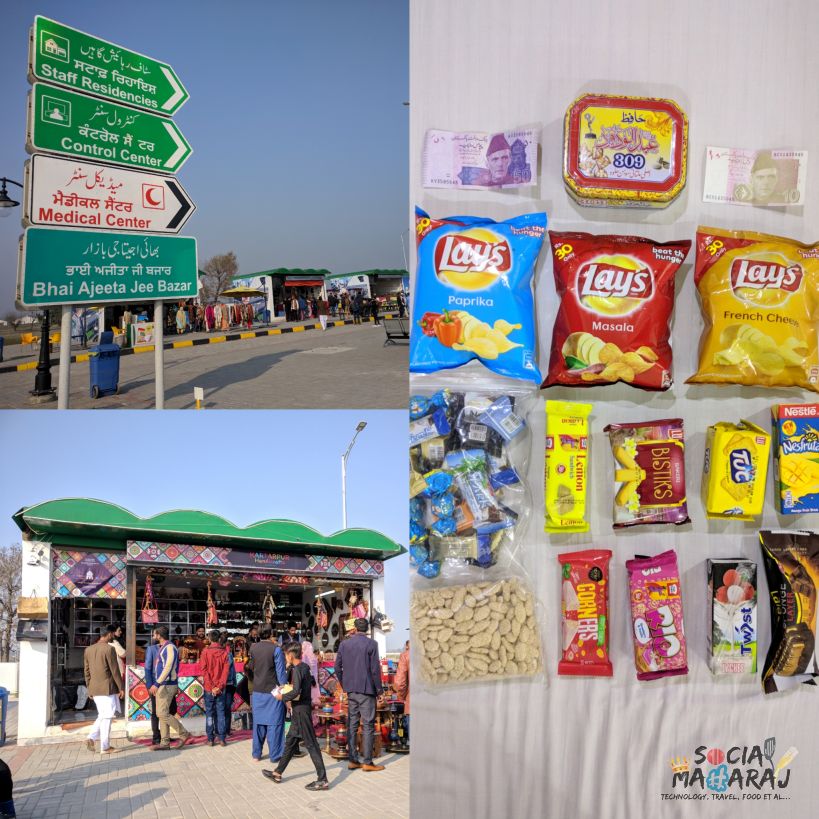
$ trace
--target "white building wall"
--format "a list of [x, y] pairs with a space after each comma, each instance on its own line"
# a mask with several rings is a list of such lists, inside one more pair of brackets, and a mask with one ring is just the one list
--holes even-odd
[[[46, 736], [47, 732], [50, 678], [49, 667], [49, 641], [23, 641], [19, 642], [19, 692], [18, 715], [18, 739], [22, 740]], [[51, 549], [49, 544], [34, 540], [28, 540], [24, 537], [22, 548], [22, 574], [21, 595], [50, 598], [50, 581]], [[49, 602], [49, 635], [50, 631], [50, 606]]]

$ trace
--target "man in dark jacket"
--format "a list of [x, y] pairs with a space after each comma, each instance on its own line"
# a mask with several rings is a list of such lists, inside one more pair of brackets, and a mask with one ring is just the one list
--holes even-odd
[[[380, 660], [377, 642], [367, 636], [368, 622], [366, 618], [356, 618], [355, 623], [356, 632], [341, 643], [335, 662], [335, 673], [341, 687], [348, 696], [348, 726], [349, 770], [360, 768], [366, 771], [383, 771], [385, 766], [373, 764], [374, 730], [377, 698], [382, 692]], [[357, 756], [356, 741], [359, 722], [363, 730], [362, 759]]]
[[229, 668], [228, 650], [219, 643], [219, 631], [212, 630], [209, 635], [209, 643], [202, 652], [200, 660], [203, 676], [207, 741], [212, 748], [215, 742], [215, 734], [218, 734], [218, 739], [220, 746], [226, 746], [226, 730], [224, 700]]
[[277, 783], [281, 782], [282, 776], [291, 759], [296, 753], [300, 739], [304, 742], [316, 770], [317, 779], [305, 786], [307, 790], [316, 791], [329, 789], [326, 771], [312, 722], [311, 688], [312, 684], [309, 666], [301, 660], [302, 650], [300, 643], [289, 643], [286, 649], [290, 671], [290, 684], [293, 689], [286, 693], [275, 690], [273, 696], [282, 703], [290, 702], [292, 707], [291, 727], [288, 733], [283, 755], [274, 771], [263, 770], [263, 775]]
[[251, 696], [254, 730], [252, 746], [252, 755], [255, 760], [260, 761], [265, 740], [267, 740], [270, 761], [276, 763], [281, 757], [284, 750], [284, 737], [285, 707], [283, 703], [274, 699], [271, 691], [287, 682], [286, 665], [283, 652], [276, 642], [270, 626], [266, 625], [260, 629], [260, 641], [250, 647], [249, 671], [252, 675], [253, 689]]

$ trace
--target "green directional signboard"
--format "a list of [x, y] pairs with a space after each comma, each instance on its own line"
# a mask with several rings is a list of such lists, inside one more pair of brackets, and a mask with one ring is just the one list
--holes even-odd
[[30, 153], [38, 150], [106, 162], [157, 172], [176, 173], [190, 155], [192, 150], [173, 121], [164, 117], [41, 83], [34, 83], [29, 99], [27, 149]]
[[57, 228], [29, 227], [23, 236], [18, 275], [17, 300], [19, 305], [29, 308], [47, 305], [119, 302], [139, 302], [169, 299], [185, 299], [195, 297], [198, 291], [198, 276], [196, 239], [188, 237], [85, 231]]
[[189, 96], [171, 67], [164, 63], [41, 16], [36, 15], [30, 45], [29, 69], [32, 80], [37, 79], [170, 116], [181, 107]]

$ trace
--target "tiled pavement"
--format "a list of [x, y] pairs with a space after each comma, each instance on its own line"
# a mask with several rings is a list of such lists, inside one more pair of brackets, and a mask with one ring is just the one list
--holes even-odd
[[[249, 740], [229, 744], [227, 748], [199, 746], [158, 754], [143, 746], [119, 741], [122, 752], [108, 758], [89, 752], [81, 742], [16, 747], [12, 735], [0, 754], [12, 769], [17, 816], [22, 819], [39, 817], [98, 819], [200, 817], [208, 819], [251, 819], [255, 817], [337, 817], [345, 819], [396, 819], [409, 816], [409, 756], [387, 754], [378, 759], [387, 769], [377, 773], [347, 770], [346, 762], [324, 757], [331, 786], [328, 792], [312, 793], [303, 789], [316, 776], [308, 755], [292, 761], [280, 786], [268, 781], [260, 772], [270, 764], [252, 761]], [[14, 732], [13, 712], [8, 728]]]

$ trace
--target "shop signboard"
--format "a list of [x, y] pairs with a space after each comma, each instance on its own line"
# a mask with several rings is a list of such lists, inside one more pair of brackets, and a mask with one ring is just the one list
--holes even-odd
[[137, 230], [147, 233], [178, 233], [195, 209], [195, 205], [177, 180], [170, 177], [64, 158], [37, 154], [27, 164], [25, 178], [24, 213], [25, 224], [108, 230]]
[[375, 578], [383, 576], [383, 562], [375, 559], [309, 554], [290, 554], [275, 552], [242, 550], [215, 546], [170, 544], [148, 541], [128, 541], [127, 546], [128, 561], [133, 563], [160, 564], [182, 567], [219, 569], [231, 567], [256, 570], [292, 576], [297, 574], [346, 577]]
[[193, 298], [198, 293], [198, 275], [196, 242], [195, 238], [121, 233], [81, 231], [60, 228], [28, 227], [23, 235], [18, 274], [17, 302], [24, 309], [47, 305], [120, 302]]
[[29, 71], [31, 80], [38, 79], [122, 103], [169, 115], [174, 113], [190, 98], [171, 66], [37, 14], [31, 34], [29, 56]]
[[340, 276], [326, 277], [325, 284], [328, 297], [332, 293], [339, 295], [345, 292], [352, 296], [360, 293], [365, 297], [369, 298], [371, 294], [369, 277], [365, 275], [353, 275], [349, 276]]
[[34, 83], [29, 99], [28, 112], [27, 150], [31, 153], [38, 151], [68, 155], [92, 161], [100, 161], [168, 174], [176, 173], [193, 151], [173, 121], [161, 116], [41, 83]]

